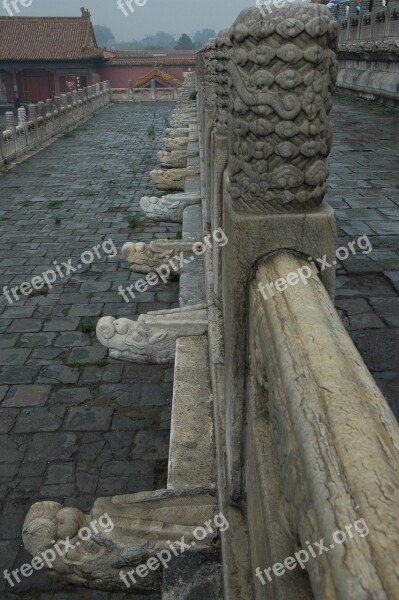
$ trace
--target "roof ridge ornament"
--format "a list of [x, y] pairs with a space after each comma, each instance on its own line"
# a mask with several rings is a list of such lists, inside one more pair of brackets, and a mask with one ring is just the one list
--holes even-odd
[[83, 7], [81, 7], [82, 18], [86, 19], [90, 19], [91, 18], [91, 14], [89, 10]]

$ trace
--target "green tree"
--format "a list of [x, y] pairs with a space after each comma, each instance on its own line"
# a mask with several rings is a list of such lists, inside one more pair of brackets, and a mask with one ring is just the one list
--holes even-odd
[[98, 25], [94, 25], [94, 31], [96, 38], [98, 46], [103, 47], [107, 47], [115, 41], [115, 38], [112, 31], [109, 27]]
[[175, 46], [175, 50], [194, 50], [195, 48], [193, 42], [189, 36], [187, 34], [183, 34], [180, 38], [177, 45]]
[[216, 37], [216, 33], [213, 29], [207, 28], [204, 29], [196, 32], [193, 37], [193, 42], [196, 49], [203, 47], [210, 38], [214, 38]]

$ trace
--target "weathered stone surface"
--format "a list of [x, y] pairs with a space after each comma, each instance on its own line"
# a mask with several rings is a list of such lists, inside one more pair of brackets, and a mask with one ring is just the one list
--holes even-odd
[[185, 178], [191, 176], [199, 174], [199, 167], [188, 167], [184, 169], [170, 169], [166, 171], [160, 170], [155, 170], [151, 171], [150, 176], [156, 185], [158, 189], [162, 190], [183, 191], [184, 187]]
[[34, 434], [28, 453], [29, 458], [32, 462], [42, 460], [45, 455], [48, 461], [60, 459], [66, 460], [71, 457], [77, 450], [76, 441], [76, 434], [67, 432], [69, 433], [60, 432], [57, 436], [47, 433]]
[[170, 194], [160, 197], [162, 198], [144, 196], [140, 202], [140, 206], [147, 216], [148, 217], [156, 220], [160, 219], [165, 221], [178, 222], [176, 223], [182, 222], [184, 209], [188, 206], [192, 205], [199, 204], [201, 199], [199, 194], [193, 193], [184, 193], [180, 194]]
[[[251, 454], [249, 472], [249, 524], [258, 561], [265, 562], [264, 534], [259, 529], [259, 511], [269, 521], [267, 528], [289, 547], [293, 538], [314, 539], [319, 534], [329, 541], [335, 528], [329, 523], [353, 523], [361, 514], [369, 532], [362, 545], [335, 546], [333, 550], [346, 558], [333, 564], [326, 558], [308, 565], [309, 577], [316, 597], [322, 598], [328, 581], [336, 590], [345, 581], [346, 594], [353, 597], [363, 594], [365, 579], [374, 596], [388, 597], [396, 587], [396, 576], [387, 561], [387, 556], [394, 556], [397, 536], [392, 529], [397, 527], [394, 505], [394, 488], [391, 484], [398, 466], [399, 430], [391, 412], [343, 327], [326, 292], [314, 272], [305, 285], [292, 285], [271, 299], [260, 294], [258, 284], [276, 280], [293, 271], [305, 261], [281, 251], [259, 267], [250, 292], [250, 322], [249, 424], [248, 431]], [[277, 473], [273, 457], [268, 462], [261, 459], [271, 441], [278, 464]], [[287, 529], [283, 536], [277, 515], [282, 505]], [[384, 560], [370, 562], [370, 556], [383, 553]], [[271, 487], [281, 490], [277, 497]], [[263, 410], [267, 398], [268, 412]]]
[[[171, 273], [178, 273], [181, 267], [181, 263], [179, 259], [182, 251], [190, 252], [193, 248], [193, 243], [179, 240], [161, 240], [152, 240], [150, 244], [129, 242], [125, 243], [122, 248], [122, 255], [130, 265], [132, 270], [137, 273], [147, 274], [152, 273], [163, 266], [161, 273], [164, 279]], [[160, 278], [158, 272], [153, 275], [159, 280]], [[144, 282], [145, 290], [149, 286]]]
[[48, 432], [57, 431], [61, 426], [63, 419], [63, 414], [54, 414], [52, 411], [42, 407], [36, 408], [28, 408], [21, 410], [20, 414], [15, 425], [14, 430], [17, 433], [25, 433]]
[[[86, 587], [100, 587], [104, 590], [126, 590], [126, 586], [119, 575], [131, 566], [143, 563], [157, 550], [163, 547], [172, 540], [179, 540], [183, 536], [186, 543], [195, 547], [186, 553], [200, 552], [206, 555], [215, 550], [215, 538], [217, 532], [208, 533], [205, 539], [201, 541], [195, 538], [193, 533], [198, 523], [204, 523], [216, 513], [215, 498], [204, 490], [181, 492], [163, 490], [156, 492], [149, 492], [113, 498], [102, 498], [98, 499], [90, 514], [86, 515], [74, 508], [62, 509], [61, 505], [55, 502], [41, 502], [32, 506], [25, 520], [23, 531], [23, 538], [25, 546], [30, 553], [35, 556], [48, 547], [52, 539], [61, 540], [68, 535], [72, 542], [78, 539], [77, 534], [82, 526], [86, 526], [94, 519], [108, 514], [114, 523], [114, 527], [105, 526], [89, 542], [80, 542], [79, 550], [67, 550], [63, 557], [57, 557], [52, 566], [54, 571], [66, 582], [80, 584], [84, 581]], [[132, 584], [130, 589], [142, 592], [160, 592], [162, 570], [157, 569], [141, 580], [139, 585]], [[109, 488], [113, 486], [123, 488], [124, 478], [110, 477], [103, 480], [103, 486]], [[131, 543], [131, 525], [135, 531], [134, 544]], [[57, 526], [61, 518], [64, 524], [62, 530]], [[105, 544], [108, 552], [102, 552]], [[70, 567], [73, 556], [73, 568]], [[70, 568], [64, 568], [69, 562]]]
[[44, 385], [16, 385], [11, 387], [3, 403], [3, 406], [14, 407], [40, 406], [44, 406], [46, 403], [50, 393], [50, 386]]
[[175, 383], [173, 393], [170, 448], [169, 455], [168, 486], [172, 488], [189, 485], [210, 486], [215, 481], [213, 466], [213, 449], [214, 433], [211, 406], [212, 397], [209, 382], [208, 347], [208, 338], [204, 337], [187, 337], [177, 340], [175, 368]]
[[203, 335], [207, 330], [208, 323], [205, 309], [203, 305], [189, 307], [160, 311], [156, 311], [140, 315], [137, 321], [132, 321], [124, 318], [116, 320], [112, 317], [104, 317], [98, 322], [96, 331], [99, 340], [105, 347], [110, 349], [110, 357], [140, 363], [156, 363], [161, 364], [174, 362], [175, 346], [178, 337], [189, 335]]
[[65, 429], [71, 431], [107, 431], [109, 430], [113, 412], [113, 408], [93, 407], [77, 407], [75, 408], [71, 408], [66, 419], [65, 425]]

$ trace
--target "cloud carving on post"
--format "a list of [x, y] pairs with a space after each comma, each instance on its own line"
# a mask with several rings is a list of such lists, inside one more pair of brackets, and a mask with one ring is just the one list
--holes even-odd
[[229, 32], [232, 49], [228, 66], [230, 91], [229, 142], [229, 192], [234, 204], [249, 212], [280, 212], [312, 209], [320, 205], [327, 190], [328, 169], [326, 162], [331, 146], [332, 136], [329, 118], [337, 73], [337, 63], [335, 55], [337, 39], [337, 25], [326, 8], [317, 5], [294, 6], [276, 10], [262, 18], [255, 7], [241, 14]]

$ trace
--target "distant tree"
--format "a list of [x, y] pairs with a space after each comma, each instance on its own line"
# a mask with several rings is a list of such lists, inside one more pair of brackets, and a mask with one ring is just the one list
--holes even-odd
[[142, 49], [142, 45], [140, 41], [134, 39], [129, 42], [116, 42], [112, 44], [112, 49], [115, 50], [131, 51], [136, 50], [140, 50]]
[[94, 30], [98, 46], [103, 47], [107, 47], [111, 45], [115, 42], [115, 38], [112, 31], [109, 27], [98, 25], [94, 25]]
[[173, 49], [176, 44], [176, 40], [174, 36], [166, 32], [161, 31], [153, 35], [146, 35], [143, 39], [139, 40], [134, 39], [129, 42], [112, 42], [112, 48], [116, 50], [168, 50]]
[[216, 33], [213, 29], [207, 28], [204, 29], [196, 32], [193, 37], [193, 42], [196, 49], [198, 49], [204, 46], [209, 39], [212, 38], [216, 37]]
[[180, 38], [177, 45], [175, 46], [175, 50], [194, 50], [195, 48], [193, 42], [189, 36], [187, 34], [183, 34]]
[[162, 50], [173, 49], [176, 43], [174, 36], [166, 32], [161, 31], [153, 35], [147, 35], [142, 41], [143, 48], [148, 49], [158, 49]]

